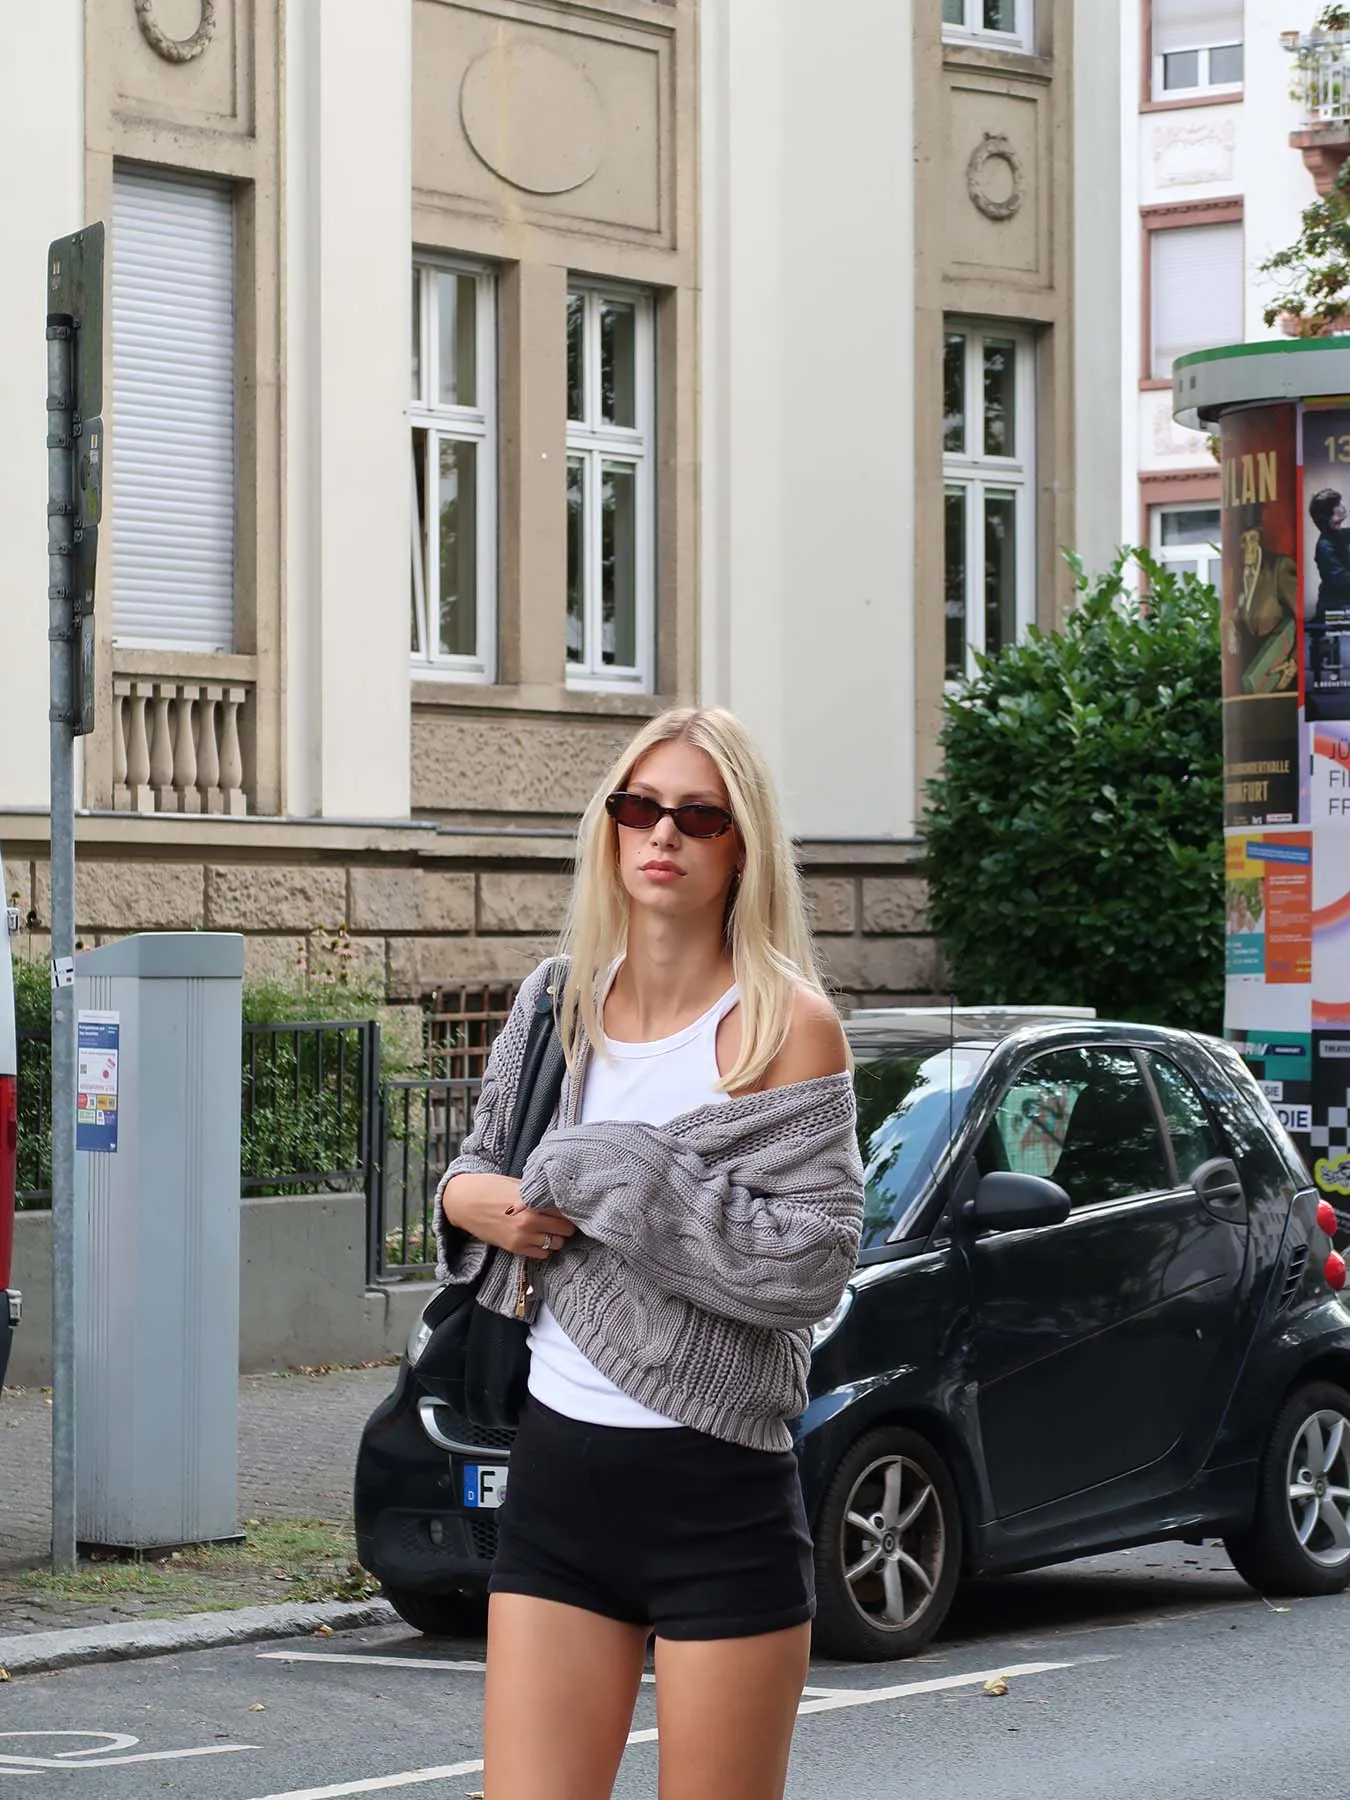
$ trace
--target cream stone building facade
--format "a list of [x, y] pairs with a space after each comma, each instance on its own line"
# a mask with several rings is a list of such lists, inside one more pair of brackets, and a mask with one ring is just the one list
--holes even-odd
[[1312, 33], [1324, 0], [1129, 0], [1121, 12], [1119, 50], [1123, 153], [1119, 261], [1121, 269], [1121, 534], [1123, 541], [1147, 544], [1163, 562], [1219, 583], [1220, 474], [1205, 435], [1174, 422], [1171, 365], [1179, 354], [1227, 343], [1281, 338], [1281, 325], [1266, 325], [1263, 314], [1278, 288], [1261, 264], [1298, 237], [1302, 210], [1329, 187], [1350, 148], [1350, 53], [1344, 33]]
[[943, 991], [918, 869], [923, 780], [934, 766], [943, 684], [1035, 622], [1054, 624], [1071, 598], [1060, 547], [1111, 554], [1119, 483], [1091, 416], [1109, 361], [1083, 322], [1115, 303], [1105, 241], [1118, 155], [1115, 36], [1082, 28], [1099, 0], [851, 0], [826, 8], [766, 0], [48, 0], [7, 17], [0, 128], [7, 243], [0, 308], [0, 834], [31, 954], [45, 954], [48, 919], [42, 260], [49, 240], [95, 218], [109, 223], [110, 477], [98, 592], [98, 730], [83, 746], [77, 915], [84, 942], [142, 928], [242, 930], [255, 973], [344, 962], [403, 1001], [514, 984], [559, 926], [575, 816], [608, 762], [642, 719], [677, 699], [729, 703], [759, 732], [781, 779], [831, 974], [845, 996], [893, 1002]]

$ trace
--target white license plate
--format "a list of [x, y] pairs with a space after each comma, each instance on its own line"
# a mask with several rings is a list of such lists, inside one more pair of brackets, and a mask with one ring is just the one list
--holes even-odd
[[498, 1509], [505, 1499], [508, 1477], [508, 1467], [504, 1465], [464, 1465], [462, 1469], [462, 1488], [463, 1504], [466, 1509]]

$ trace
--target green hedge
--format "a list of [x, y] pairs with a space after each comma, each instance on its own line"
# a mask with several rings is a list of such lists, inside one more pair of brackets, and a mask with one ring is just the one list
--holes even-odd
[[[942, 772], [930, 785], [925, 828], [933, 920], [961, 1003], [1091, 1004], [1102, 1015], [1218, 1031], [1223, 1005], [1223, 897], [1221, 693], [1217, 597], [1207, 583], [1168, 572], [1140, 551], [1123, 551], [1109, 574], [1090, 578], [1072, 557], [1080, 602], [1060, 634], [1029, 633], [1028, 641], [981, 663], [977, 677], [946, 701]], [[1130, 593], [1133, 564], [1148, 577], [1145, 601]]]

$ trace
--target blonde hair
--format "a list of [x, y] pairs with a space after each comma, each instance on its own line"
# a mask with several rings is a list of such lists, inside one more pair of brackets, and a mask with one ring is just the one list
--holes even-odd
[[607, 795], [626, 786], [640, 761], [660, 744], [682, 740], [709, 756], [723, 781], [743, 849], [743, 868], [729, 896], [725, 929], [739, 995], [742, 1026], [739, 1056], [717, 1086], [732, 1093], [755, 1085], [778, 1054], [789, 1032], [797, 988], [803, 983], [823, 994], [795, 862], [767, 765], [743, 724], [724, 708], [676, 708], [646, 724], [610, 770], [582, 816], [570, 909], [558, 948], [571, 960], [558, 1007], [559, 1029], [569, 1065], [574, 1067], [583, 1038], [596, 1046], [602, 1038], [601, 1011], [605, 978], [626, 947], [629, 903], [618, 868], [616, 826], [604, 809]]

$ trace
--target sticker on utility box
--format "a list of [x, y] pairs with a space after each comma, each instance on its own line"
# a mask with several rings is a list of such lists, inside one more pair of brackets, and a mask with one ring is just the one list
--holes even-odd
[[77, 1120], [76, 1147], [80, 1152], [115, 1153], [118, 1147], [120, 1016], [117, 1012], [81, 1011], [78, 1016]]

